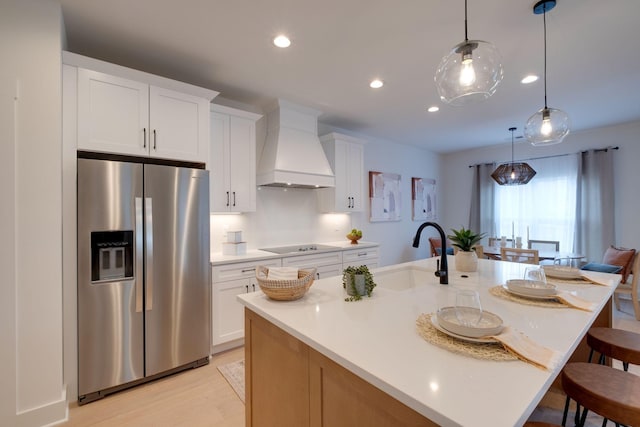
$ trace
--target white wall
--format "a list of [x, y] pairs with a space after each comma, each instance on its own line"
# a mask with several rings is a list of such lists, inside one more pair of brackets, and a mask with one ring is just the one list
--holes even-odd
[[[243, 237], [250, 249], [288, 245], [347, 240], [345, 236], [353, 227], [363, 230], [363, 240], [381, 243], [380, 265], [388, 265], [426, 257], [429, 253], [426, 237], [435, 234], [431, 229], [424, 232], [425, 236], [419, 249], [412, 248], [412, 239], [421, 222], [411, 221], [411, 177], [435, 178], [440, 183], [439, 156], [427, 150], [389, 142], [368, 140], [364, 148], [365, 212], [346, 214], [323, 214], [318, 212], [315, 191], [306, 189], [283, 189], [264, 187], [257, 191], [257, 212], [238, 215], [211, 215], [211, 247], [213, 252], [220, 252], [226, 230], [243, 230]], [[402, 220], [395, 222], [369, 222], [368, 175], [369, 170], [401, 174], [401, 203]], [[366, 140], [368, 138], [353, 134], [352, 135]]]
[[4, 60], [0, 72], [0, 226], [3, 243], [0, 250], [0, 269], [2, 276], [0, 293], [0, 426], [30, 426], [45, 425], [65, 418], [66, 400], [63, 383], [62, 350], [62, 322], [61, 197], [61, 11], [58, 2], [50, 0], [3, 0], [0, 16], [0, 52]]
[[[640, 210], [640, 198], [637, 186], [640, 181], [640, 121], [581, 132], [570, 133], [563, 143], [547, 147], [535, 147], [525, 142], [515, 143], [515, 160], [561, 154], [574, 153], [588, 149], [615, 146], [621, 147], [614, 153], [615, 177], [615, 205], [616, 239], [612, 244], [627, 247], [640, 248], [640, 226], [638, 222], [638, 214]], [[509, 144], [459, 152], [443, 155], [441, 169], [444, 195], [441, 199], [446, 229], [463, 225], [468, 226], [471, 188], [473, 172], [469, 165], [494, 161], [498, 164], [511, 160], [511, 148]]]

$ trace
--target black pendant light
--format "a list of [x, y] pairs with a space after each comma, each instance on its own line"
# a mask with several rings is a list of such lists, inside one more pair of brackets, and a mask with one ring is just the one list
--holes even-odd
[[544, 107], [532, 115], [528, 120], [525, 126], [524, 133], [528, 141], [535, 146], [543, 146], [556, 144], [561, 142], [568, 134], [570, 130], [570, 124], [568, 115], [564, 111], [547, 107], [547, 62], [546, 21], [546, 13], [553, 9], [556, 5], [556, 0], [540, 0], [534, 5], [533, 10], [534, 14], [543, 14], [544, 36]]
[[467, 0], [464, 1], [465, 12], [465, 40], [454, 46], [451, 50], [440, 62], [434, 78], [441, 100], [453, 106], [460, 106], [485, 100], [494, 94], [503, 77], [503, 70], [500, 54], [493, 44], [480, 40], [469, 40], [467, 28]]
[[508, 129], [511, 133], [512, 161], [508, 163], [501, 164], [490, 176], [500, 185], [523, 185], [528, 183], [535, 175], [537, 172], [526, 163], [520, 162], [514, 163], [514, 138], [513, 134], [517, 127], [512, 127]]

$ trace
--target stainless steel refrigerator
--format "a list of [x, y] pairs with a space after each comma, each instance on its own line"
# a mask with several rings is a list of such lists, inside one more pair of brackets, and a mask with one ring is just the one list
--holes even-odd
[[82, 405], [115, 391], [170, 373], [208, 363], [210, 348], [210, 304], [211, 298], [209, 252], [209, 181], [208, 170], [146, 163], [136, 158], [109, 160], [100, 159], [93, 155], [79, 153], [77, 193], [78, 289], [78, 402]]

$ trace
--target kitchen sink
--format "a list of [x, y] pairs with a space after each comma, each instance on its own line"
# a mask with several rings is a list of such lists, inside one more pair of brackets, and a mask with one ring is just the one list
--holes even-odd
[[410, 289], [430, 283], [436, 283], [436, 279], [433, 271], [413, 266], [406, 266], [402, 267], [374, 272], [373, 277], [375, 282], [379, 287], [395, 291], [402, 291]]

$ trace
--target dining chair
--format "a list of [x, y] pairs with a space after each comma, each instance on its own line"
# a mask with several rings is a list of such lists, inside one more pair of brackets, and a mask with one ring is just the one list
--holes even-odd
[[[442, 248], [441, 239], [439, 238], [431, 237], [427, 240], [429, 240], [431, 253], [431, 257], [441, 256], [441, 246]], [[447, 255], [452, 255], [454, 254], [454, 250], [449, 241], [447, 239]]]
[[528, 249], [536, 249], [540, 251], [552, 251], [559, 252], [560, 241], [542, 240], [528, 240]]
[[529, 249], [513, 248], [501, 247], [501, 260], [506, 261], [522, 263], [532, 264], [539, 265], [539, 251], [535, 249]]
[[614, 303], [617, 310], [622, 311], [620, 308], [620, 295], [629, 296], [633, 306], [634, 315], [637, 320], [640, 320], [640, 296], [638, 293], [638, 284], [640, 277], [640, 255], [636, 253], [632, 264], [631, 271], [632, 278], [631, 283], [620, 283], [614, 293]]
[[[497, 237], [489, 237], [488, 240], [488, 246], [492, 247], [496, 247], [500, 246], [501, 238]], [[511, 239], [507, 239], [506, 242], [507, 246], [511, 246], [511, 244], [513, 240]]]

